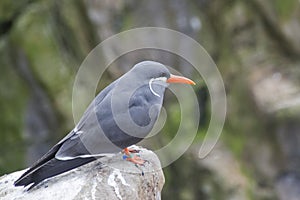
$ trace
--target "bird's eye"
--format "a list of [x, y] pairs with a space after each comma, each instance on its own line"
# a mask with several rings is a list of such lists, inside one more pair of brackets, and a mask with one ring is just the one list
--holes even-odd
[[167, 74], [164, 72], [163, 71], [160, 75], [160, 77], [167, 77]]

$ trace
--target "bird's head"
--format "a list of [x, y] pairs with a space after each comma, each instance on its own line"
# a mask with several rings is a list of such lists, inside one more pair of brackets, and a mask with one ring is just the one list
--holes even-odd
[[145, 81], [148, 83], [156, 83], [164, 85], [168, 86], [166, 85], [169, 83], [177, 83], [190, 84], [195, 85], [195, 82], [185, 77], [171, 74], [167, 67], [164, 65], [160, 63], [152, 61], [144, 61], [135, 65], [131, 70], [133, 74], [141, 80]]
[[176, 83], [195, 84], [193, 81], [185, 77], [172, 75], [166, 66], [160, 63], [152, 61], [144, 61], [137, 64], [129, 71], [117, 80], [116, 85], [115, 85], [111, 94], [112, 112], [118, 114], [114, 114], [115, 120], [124, 132], [132, 134], [136, 133], [135, 137], [138, 137], [147, 135], [153, 127], [162, 106], [165, 90], [169, 83]]

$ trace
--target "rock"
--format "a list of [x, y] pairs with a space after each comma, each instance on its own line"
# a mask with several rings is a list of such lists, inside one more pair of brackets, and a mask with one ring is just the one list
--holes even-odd
[[131, 199], [161, 199], [161, 191], [164, 184], [164, 177], [158, 157], [153, 152], [146, 149], [134, 146], [134, 148], [140, 150], [139, 155], [147, 161], [144, 166], [137, 166], [130, 162], [122, 160], [122, 153], [115, 154], [113, 157], [102, 158], [83, 166], [44, 181], [30, 191], [26, 191], [26, 188], [22, 187], [15, 187], [13, 184], [16, 179], [27, 170], [19, 171], [5, 175], [0, 178], [0, 199], [3, 200], [27, 200], [70, 199], [74, 200], [83, 199], [120, 200]]

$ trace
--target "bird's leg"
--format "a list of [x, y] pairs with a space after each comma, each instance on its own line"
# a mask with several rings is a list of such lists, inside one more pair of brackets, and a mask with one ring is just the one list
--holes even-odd
[[138, 150], [137, 150], [125, 148], [125, 150], [124, 148], [122, 152], [126, 155], [123, 155], [123, 159], [127, 159], [125, 160], [132, 162], [136, 164], [143, 165], [145, 162], [145, 160], [144, 160], [137, 155], [132, 154], [134, 153], [138, 153], [140, 151]]
[[125, 148], [121, 151], [127, 155], [129, 155], [131, 153], [139, 153], [140, 151], [141, 150], [133, 149]]
[[126, 160], [139, 165], [143, 165], [146, 161], [144, 160], [138, 156], [134, 155], [133, 157], [127, 157]]

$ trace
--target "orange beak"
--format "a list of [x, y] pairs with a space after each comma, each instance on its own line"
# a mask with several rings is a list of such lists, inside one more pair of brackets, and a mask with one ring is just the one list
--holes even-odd
[[186, 77], [173, 75], [171, 74], [170, 78], [168, 80], [167, 78], [167, 83], [179, 83], [188, 84], [195, 85], [197, 84], [193, 81], [187, 78]]

